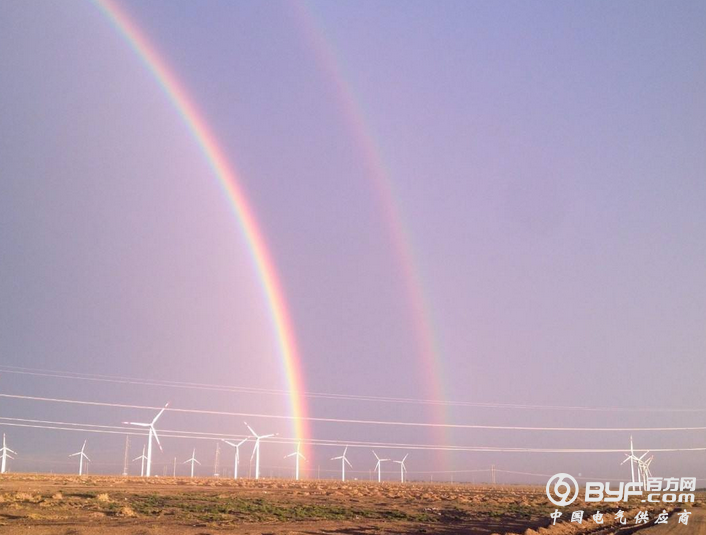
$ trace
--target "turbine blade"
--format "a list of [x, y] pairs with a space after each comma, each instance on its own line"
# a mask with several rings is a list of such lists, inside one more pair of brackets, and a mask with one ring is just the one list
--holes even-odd
[[260, 439], [269, 438], [275, 436], [275, 434], [269, 434], [267, 435], [266, 435], [259, 437]]
[[90, 458], [85, 454], [82, 455], [84, 456], [86, 460], [90, 462]]
[[343, 458], [346, 463], [352, 468], [352, 464], [348, 461], [348, 459], [344, 457], [345, 458]]
[[380, 460], [380, 459], [377, 455], [375, 451], [374, 450], [372, 451], [375, 457], [379, 462]]
[[237, 444], [237, 448], [238, 447], [244, 444], [248, 439], [247, 436], [246, 438], [241, 441], [241, 442]]
[[237, 446], [233, 443], [224, 439], [223, 438], [223, 442], [224, 442], [229, 445], [233, 447], [235, 447]]
[[147, 423], [129, 422], [123, 422], [123, 424], [130, 425], [138, 426], [143, 427], [150, 427], [151, 424]]
[[406, 454], [402, 460], [402, 463], [404, 463], [407, 458], [409, 454]]
[[159, 447], [160, 451], [164, 452], [163, 451], [159, 438], [155, 429], [153, 428], [155, 427], [150, 426], [153, 434]]
[[248, 422], [244, 422], [246, 426], [252, 434], [255, 437], [259, 438], [259, 437], [255, 431], [246, 423]]
[[17, 452], [15, 452], [15, 451], [8, 448], [7, 447], [7, 451], [13, 454], [17, 454]]
[[199, 460], [194, 459], [194, 462], [200, 465], [202, 464], [198, 461]]
[[81, 452], [76, 452], [78, 453], [70, 454], [69, 457], [71, 457], [76, 456], [81, 454]]
[[338, 457], [331, 458], [330, 460], [338, 460], [343, 458], [342, 456], [338, 456]]
[[153, 426], [158, 419], [163, 413], [165, 411], [169, 404], [169, 402], [167, 402], [163, 408], [162, 408], [152, 421], [151, 424]]

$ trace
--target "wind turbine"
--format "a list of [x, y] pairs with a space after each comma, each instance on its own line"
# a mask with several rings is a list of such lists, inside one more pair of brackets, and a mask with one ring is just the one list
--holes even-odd
[[237, 444], [231, 442], [224, 439], [223, 440], [225, 443], [235, 448], [234, 472], [234, 479], [238, 478], [239, 453], [239, 447], [245, 443], [248, 439], [248, 436]]
[[390, 459], [383, 459], [379, 458], [375, 452], [373, 450], [373, 453], [377, 460], [377, 463], [375, 467], [375, 471], [377, 471], [378, 475], [378, 483], [382, 482], [381, 481], [381, 463], [384, 462], [392, 460]]
[[1, 456], [1, 464], [0, 473], [6, 473], [6, 463], [7, 459], [15, 459], [9, 453], [16, 454], [16, 452], [8, 448], [6, 444], [5, 434], [3, 432], [3, 445], [1, 450], [0, 448]]
[[297, 443], [297, 449], [296, 451], [285, 456], [284, 458], [286, 458], [294, 456], [295, 458], [296, 463], [295, 468], [295, 480], [299, 481], [299, 460], [300, 458], [304, 460], [306, 460], [306, 459], [303, 454], [300, 453], [300, 443]]
[[260, 443], [261, 439], [268, 438], [275, 436], [275, 434], [264, 435], [262, 436], [257, 435], [253, 429], [245, 422], [246, 426], [252, 434], [255, 439], [255, 443], [251, 457], [251, 462], [253, 457], [255, 457], [255, 479], [259, 479], [259, 469], [260, 447]]
[[[646, 483], [646, 478], [642, 477], [645, 475], [644, 470], [645, 461], [642, 459], [650, 452], [648, 451], [642, 454], [642, 456], [638, 457], [633, 454], [629, 455], [626, 454], [626, 459], [620, 464], [623, 464], [628, 461], [632, 462], [631, 463], [631, 468], [634, 463], [638, 464], [637, 465], [637, 483]], [[634, 470], [632, 475], [634, 483]]]
[[141, 471], [140, 476], [144, 478], [145, 468], [145, 461], [148, 459], [145, 455], [145, 446], [143, 445], [142, 455], [139, 456], [132, 460], [134, 461], [141, 460]]
[[83, 476], [83, 461], [84, 457], [87, 461], [91, 461], [90, 460], [84, 452], [86, 444], [86, 440], [84, 440], [83, 446], [79, 452], [70, 455], [69, 457], [78, 456], [79, 456], [80, 461], [79, 466], [79, 476]]
[[149, 428], [148, 444], [147, 449], [146, 472], [145, 476], [149, 477], [151, 473], [152, 444], [152, 438], [155, 438], [160, 449], [160, 451], [163, 451], [158, 436], [154, 427], [156, 422], [169, 405], [169, 401], [159, 412], [150, 423], [122, 422], [127, 425], [132, 425]]
[[331, 460], [341, 460], [342, 470], [342, 481], [345, 481], [345, 466], [346, 462], [352, 469], [352, 466], [346, 457], [348, 446], [346, 446], [342, 455], [337, 457], [331, 458]]
[[191, 464], [191, 476], [189, 477], [193, 478], [194, 476], [194, 465], [195, 463], [201, 465], [201, 464], [195, 457], [195, 447], [193, 450], [192, 457], [184, 462], [183, 464], [185, 464], [190, 462]]
[[643, 474], [643, 480], [646, 484], [648, 480], [651, 476], [650, 468], [649, 467], [654, 457], [654, 456], [649, 457], [646, 461], [641, 461], [641, 466], [640, 464]]
[[392, 462], [400, 464], [400, 470], [401, 482], [404, 482], [404, 474], [407, 470], [405, 464], [406, 459], [408, 456], [408, 454], [404, 456], [404, 458], [400, 461], [395, 460]]

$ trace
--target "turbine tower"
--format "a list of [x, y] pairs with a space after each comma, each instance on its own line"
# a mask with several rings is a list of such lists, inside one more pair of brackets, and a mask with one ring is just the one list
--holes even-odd
[[220, 443], [216, 442], [216, 448], [214, 466], [214, 477], [217, 478], [219, 477], [220, 453]]
[[152, 444], [152, 438], [155, 438], [160, 449], [160, 451], [163, 451], [157, 434], [154, 426], [156, 422], [169, 405], [169, 401], [159, 412], [155, 418], [149, 423], [127, 422], [122, 422], [127, 425], [132, 425], [149, 428], [148, 442], [147, 451], [146, 474], [148, 478], [151, 474]]
[[140, 476], [144, 478], [145, 472], [145, 460], [146, 462], [147, 458], [145, 455], [145, 446], [143, 445], [142, 455], [139, 456], [132, 460], [133, 462], [139, 460], [141, 460], [141, 471]]
[[392, 460], [390, 459], [383, 459], [379, 458], [375, 452], [373, 450], [373, 453], [377, 460], [377, 463], [375, 467], [375, 471], [377, 471], [378, 477], [378, 483], [382, 482], [381, 481], [381, 463], [384, 462]]
[[295, 465], [295, 480], [299, 481], [299, 467], [300, 463], [299, 459], [307, 460], [306, 459], [303, 454], [300, 453], [300, 444], [298, 441], [296, 451], [285, 456], [284, 458], [293, 457], [294, 455], [296, 464]]
[[634, 452], [633, 439], [632, 434], [630, 437], [630, 448], [631, 454], [630, 452], [631, 473], [631, 482], [635, 482], [634, 466], [634, 462], [633, 461], [635, 458]]
[[224, 439], [223, 440], [225, 443], [235, 448], [234, 469], [234, 479], [238, 479], [239, 454], [239, 447], [245, 443], [248, 439], [247, 437], [238, 443], [233, 443]]
[[404, 456], [404, 458], [400, 461], [395, 460], [392, 462], [400, 464], [400, 472], [401, 482], [404, 482], [404, 474], [407, 470], [405, 464], [406, 459], [408, 456], [408, 454]]
[[346, 462], [352, 469], [352, 466], [346, 457], [348, 446], [346, 446], [342, 455], [337, 457], [331, 458], [331, 460], [341, 460], [342, 472], [342, 481], [345, 481], [345, 466]]
[[6, 471], [7, 463], [7, 459], [15, 459], [9, 453], [16, 454], [16, 452], [10, 449], [6, 445], [6, 440], [4, 432], [3, 435], [3, 442], [2, 449], [0, 449], [1, 455], [1, 462], [0, 473], [4, 474]]
[[69, 457], [78, 456], [79, 456], [80, 461], [79, 466], [79, 476], [83, 476], [83, 463], [84, 457], [87, 461], [91, 461], [90, 460], [84, 452], [86, 445], [86, 440], [84, 440], [83, 446], [79, 452], [70, 455]]
[[245, 422], [246, 426], [252, 434], [255, 439], [255, 443], [251, 457], [251, 462], [253, 457], [255, 457], [255, 479], [259, 479], [260, 443], [261, 439], [268, 438], [275, 436], [275, 434], [264, 435], [262, 436], [257, 435], [253, 429]]
[[126, 435], [124, 457], [123, 471], [122, 475], [124, 476], [128, 476], [129, 458], [129, 435]]
[[183, 464], [190, 463], [191, 463], [191, 473], [190, 477], [193, 478], [194, 476], [194, 465], [195, 463], [201, 465], [201, 464], [195, 457], [195, 448], [194, 448], [192, 453], [192, 457], [184, 462]]

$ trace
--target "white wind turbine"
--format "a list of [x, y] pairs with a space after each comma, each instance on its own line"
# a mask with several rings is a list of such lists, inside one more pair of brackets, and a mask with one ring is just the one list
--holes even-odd
[[342, 472], [342, 481], [345, 481], [345, 466], [346, 462], [352, 469], [352, 466], [346, 457], [348, 446], [346, 446], [342, 455], [337, 457], [331, 458], [331, 460], [341, 460]]
[[145, 455], [145, 446], [143, 445], [142, 455], [139, 456], [132, 460], [133, 462], [139, 460], [141, 460], [141, 471], [140, 476], [144, 478], [145, 470], [145, 460], [146, 462], [147, 458]]
[[262, 436], [257, 435], [253, 429], [245, 422], [246, 426], [252, 434], [255, 439], [255, 443], [251, 457], [251, 462], [254, 456], [255, 458], [255, 479], [259, 479], [260, 442], [263, 438], [269, 438], [275, 436], [275, 434], [264, 435]]
[[[645, 472], [645, 466], [646, 462], [642, 459], [650, 452], [648, 451], [642, 454], [639, 458], [633, 454], [629, 455], [626, 454], [626, 459], [620, 464], [623, 464], [628, 461], [632, 462], [631, 463], [631, 468], [634, 463], [638, 464], [637, 465], [637, 483], [646, 483]], [[632, 474], [632, 479], [635, 483], [634, 474], [634, 470], [635, 469], [631, 470]]]
[[169, 401], [159, 412], [155, 418], [149, 423], [127, 422], [122, 422], [127, 425], [132, 425], [149, 428], [146, 465], [146, 475], [148, 478], [151, 474], [152, 443], [152, 438], [155, 438], [160, 449], [163, 452], [159, 438], [154, 427], [156, 422], [169, 405]]
[[86, 445], [86, 440], [84, 440], [83, 446], [79, 452], [70, 455], [69, 457], [78, 456], [79, 456], [80, 461], [79, 466], [79, 476], [83, 476], [83, 461], [84, 457], [87, 461], [91, 461], [90, 460], [84, 452]]
[[224, 439], [223, 440], [225, 443], [235, 448], [234, 471], [234, 479], [238, 478], [239, 453], [239, 447], [245, 443], [248, 439], [247, 437], [238, 443], [233, 443]]
[[6, 445], [6, 440], [4, 432], [3, 434], [3, 442], [2, 449], [0, 449], [1, 455], [1, 462], [0, 473], [4, 474], [6, 471], [7, 459], [15, 459], [9, 453], [16, 454], [16, 452], [10, 449]]
[[404, 482], [404, 474], [407, 470], [405, 464], [406, 459], [408, 456], [408, 454], [404, 456], [404, 458], [400, 461], [395, 460], [392, 462], [400, 464], [400, 472], [401, 482]]
[[649, 467], [654, 457], [654, 456], [649, 457], [646, 461], [641, 461], [640, 465], [642, 470], [643, 476], [643, 480], [646, 484], [648, 480], [651, 476], [650, 468]]
[[300, 443], [297, 443], [297, 447], [296, 451], [285, 456], [284, 458], [286, 458], [294, 456], [296, 464], [295, 465], [295, 480], [299, 480], [299, 470], [300, 458], [306, 460], [303, 454], [300, 453]]
[[190, 463], [191, 463], [191, 473], [190, 477], [193, 478], [194, 476], [194, 465], [195, 463], [201, 465], [201, 464], [195, 457], [195, 448], [194, 448], [192, 453], [192, 457], [184, 462], [183, 464]]
[[377, 460], [377, 463], [375, 467], [375, 471], [377, 471], [378, 475], [378, 481], [380, 484], [381, 480], [381, 463], [384, 462], [392, 460], [390, 459], [383, 459], [379, 458], [375, 452], [373, 450], [373, 453]]

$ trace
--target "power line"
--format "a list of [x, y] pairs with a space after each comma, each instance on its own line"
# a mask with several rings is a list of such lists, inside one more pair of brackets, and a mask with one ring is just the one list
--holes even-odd
[[[270, 414], [222, 411], [202, 409], [189, 409], [169, 407], [167, 411], [178, 413], [203, 414], [223, 416], [234, 416], [252, 418], [264, 418], [284, 420], [303, 420], [324, 423], [333, 423], [392, 426], [442, 428], [485, 430], [538, 431], [557, 432], [665, 432], [688, 431], [701, 431], [706, 430], [706, 426], [678, 427], [554, 427], [532, 426], [506, 426], [471, 424], [462, 424], [373, 420], [294, 416], [288, 415], [274, 415]], [[117, 403], [77, 400], [8, 394], [0, 394], [0, 397], [25, 400], [47, 402], [144, 410], [162, 410], [162, 407]]]
[[216, 391], [236, 393], [278, 395], [289, 396], [294, 394], [310, 398], [408, 404], [436, 405], [483, 408], [533, 410], [612, 412], [653, 412], [674, 413], [678, 412], [697, 413], [706, 412], [706, 408], [620, 407], [558, 406], [559, 405], [523, 404], [424, 399], [346, 394], [340, 394], [321, 392], [295, 391], [283, 389], [273, 389], [200, 383], [139, 378], [98, 374], [92, 374], [35, 368], [0, 365], [0, 372], [12, 374], [124, 384], [143, 386], [155, 386]]
[[[283, 444], [301, 442], [309, 445], [322, 447], [348, 445], [352, 448], [379, 448], [433, 451], [468, 452], [521, 453], [626, 453], [630, 450], [623, 448], [540, 448], [516, 447], [479, 446], [460, 446], [371, 442], [362, 442], [318, 439], [302, 440], [285, 437], [274, 437], [266, 442]], [[0, 417], [0, 426], [20, 427], [104, 434], [112, 434], [145, 436], [145, 434], [117, 426], [44, 421], [44, 423], [16, 418]], [[200, 440], [221, 440], [220, 436], [208, 436], [189, 434], [194, 432], [178, 431], [171, 432], [162, 430], [159, 435], [164, 438], [170, 438]], [[693, 447], [689, 448], [646, 448], [653, 452], [685, 452], [706, 451], [706, 447]], [[205, 435], [215, 435], [210, 433]]]

